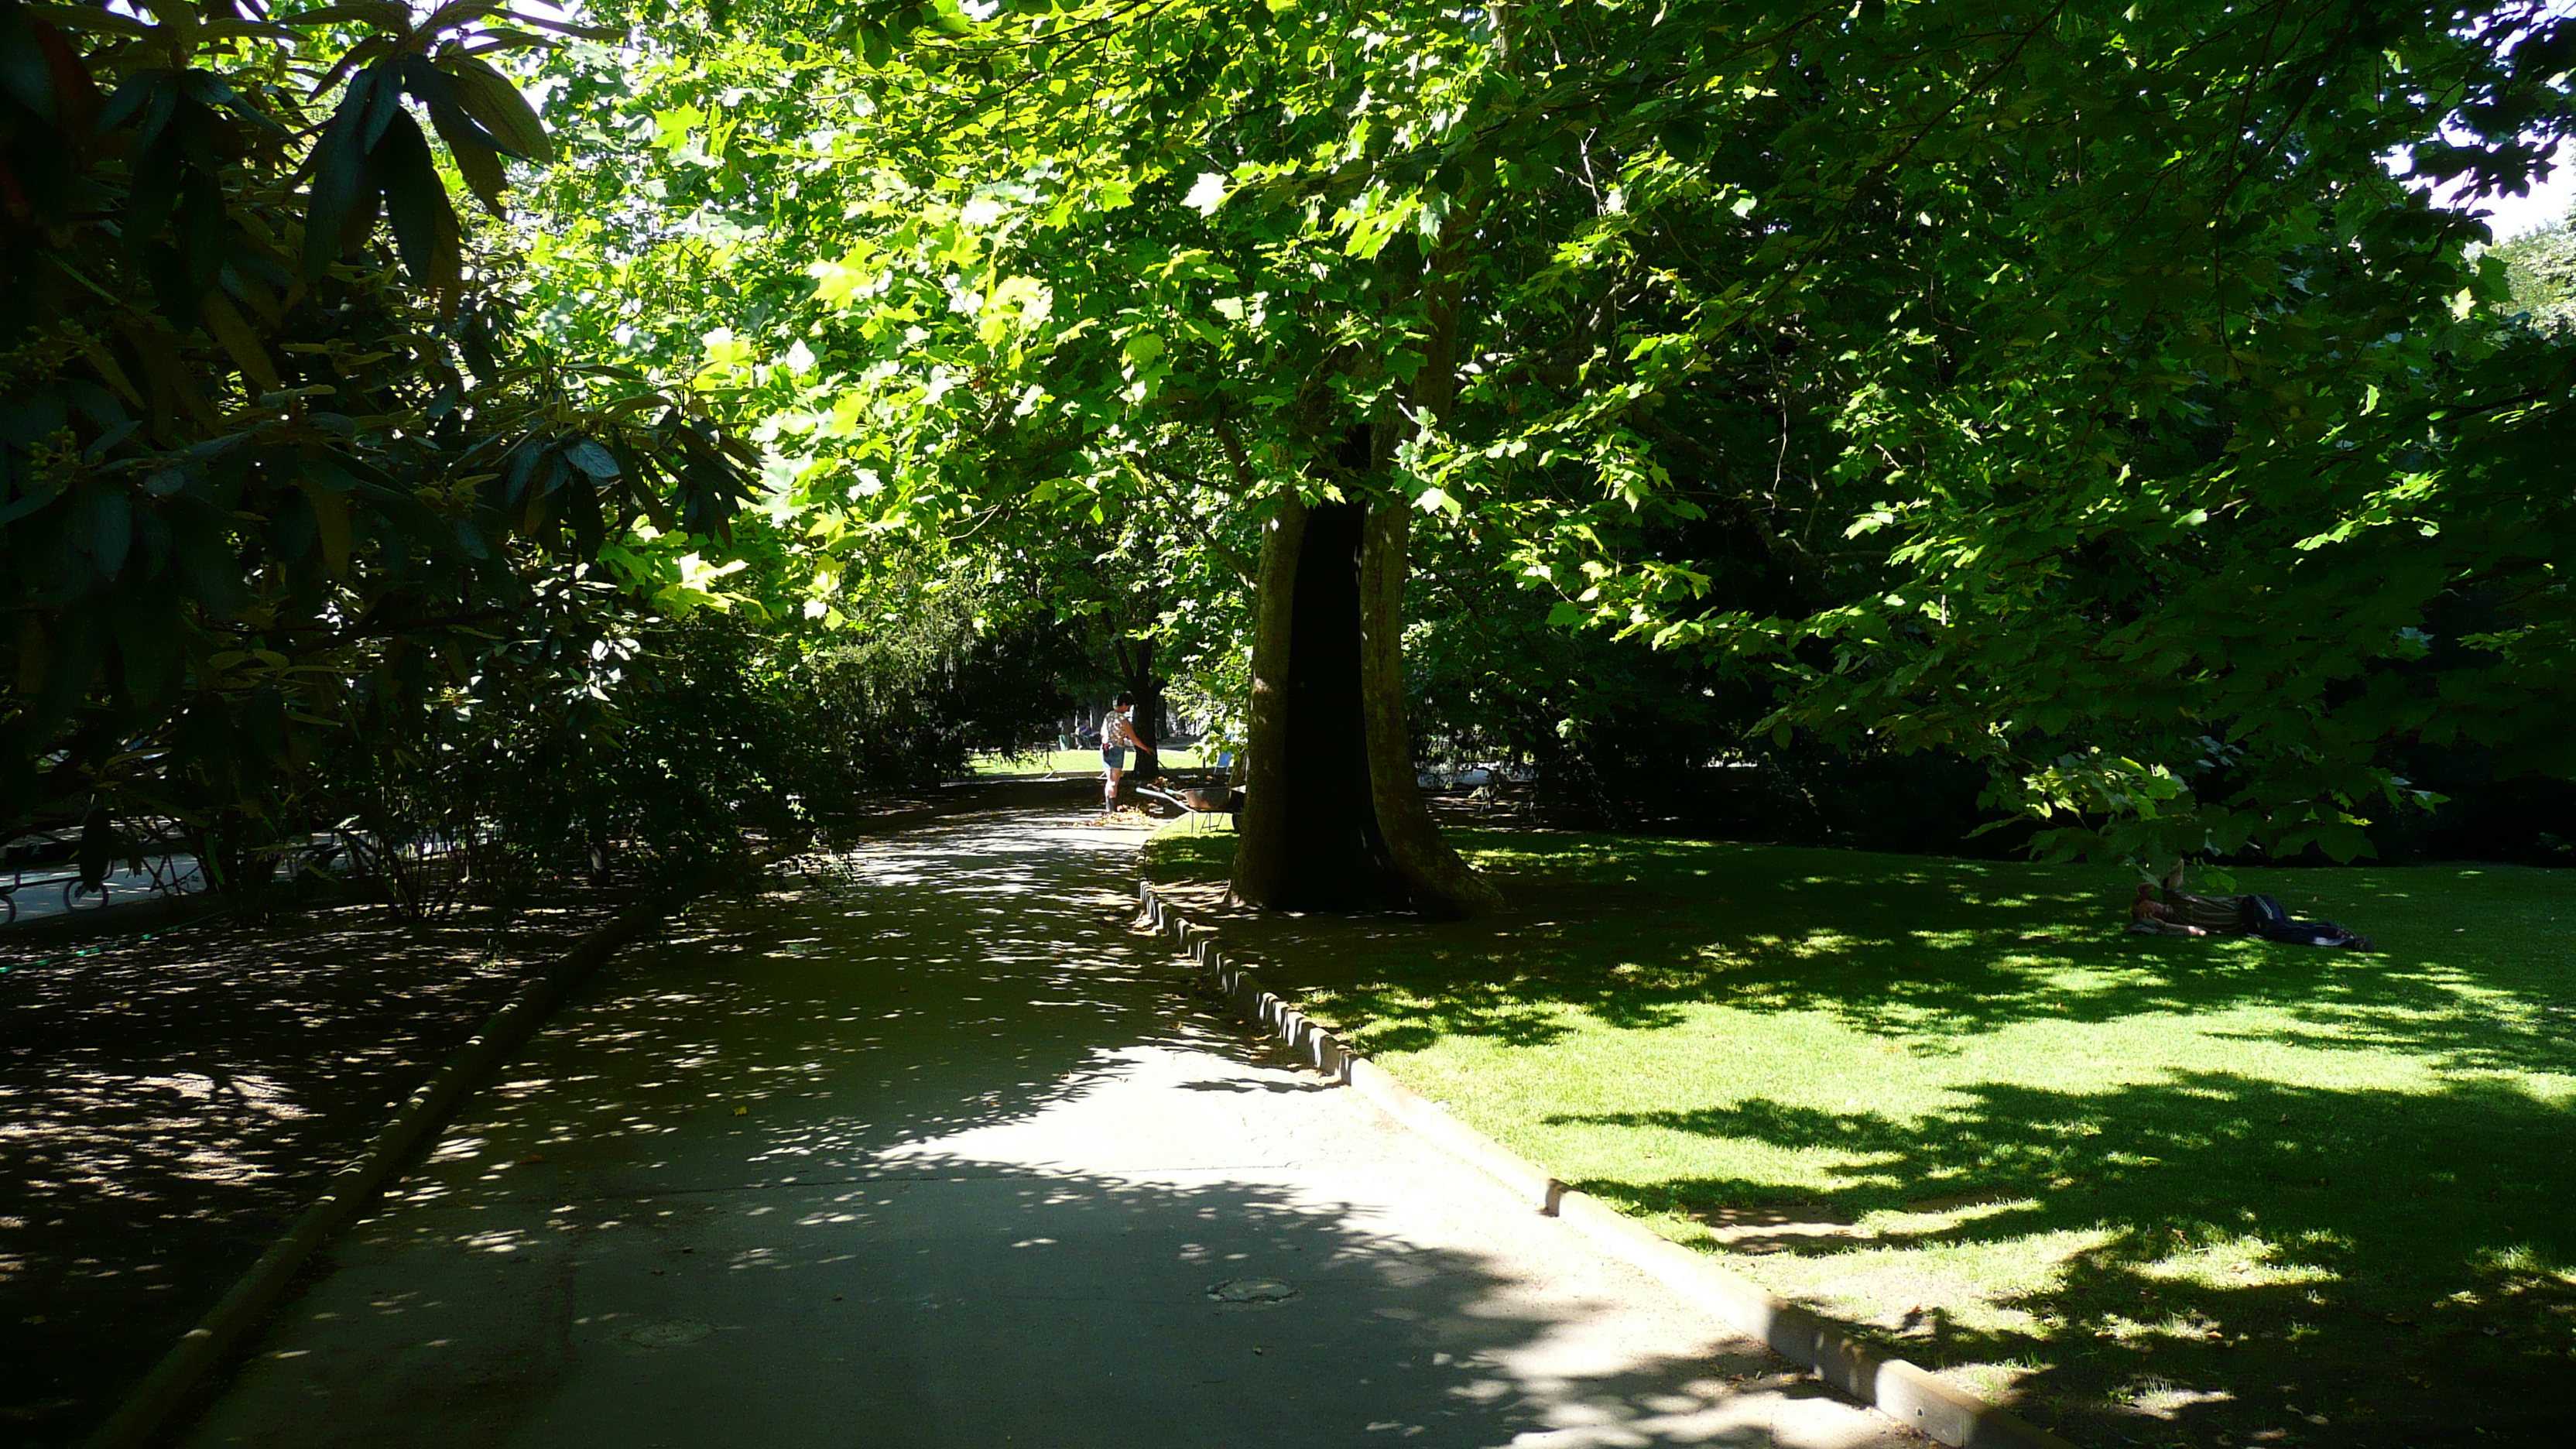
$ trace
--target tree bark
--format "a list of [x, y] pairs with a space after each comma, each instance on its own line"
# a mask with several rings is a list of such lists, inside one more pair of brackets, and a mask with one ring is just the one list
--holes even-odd
[[1417, 784], [1403, 700], [1402, 601], [1409, 521], [1404, 503], [1304, 505], [1290, 502], [1265, 532], [1256, 610], [1252, 697], [1247, 722], [1248, 771], [1232, 890], [1236, 902], [1272, 909], [1358, 910], [1410, 905], [1428, 914], [1453, 917], [1497, 910], [1502, 898], [1438, 834]]
[[1128, 778], [1139, 784], [1151, 783], [1163, 774], [1159, 764], [1159, 743], [1166, 727], [1162, 681], [1154, 670], [1155, 646], [1150, 639], [1134, 638], [1119, 646], [1116, 651], [1124, 690], [1135, 701], [1130, 724], [1140, 744], [1136, 763]]
[[1476, 873], [1440, 833], [1430, 816], [1416, 773], [1404, 703], [1402, 639], [1404, 625], [1403, 590], [1407, 571], [1410, 507], [1404, 500], [1382, 500], [1369, 509], [1360, 562], [1362, 687], [1372, 812], [1391, 866], [1404, 879], [1416, 910], [1451, 918], [1488, 914], [1502, 908], [1503, 897], [1492, 883]]
[[[1149, 635], [1113, 625], [1107, 644], [1121, 691], [1135, 702], [1129, 722], [1140, 744], [1135, 761], [1125, 778], [1139, 785], [1153, 782], [1164, 774], [1159, 763], [1159, 745], [1167, 724], [1163, 680], [1156, 670], [1156, 644]], [[1149, 621], [1154, 617], [1158, 601], [1154, 591], [1144, 593], [1140, 616]]]
[[[1407, 894], [1391, 863], [1372, 803], [1363, 682], [1359, 561], [1366, 517], [1365, 505], [1346, 502], [1306, 506], [1287, 601], [1289, 643], [1286, 668], [1273, 676], [1280, 696], [1275, 775], [1267, 784], [1268, 803], [1256, 804], [1257, 818], [1246, 825], [1247, 843], [1257, 833], [1280, 864], [1261, 881], [1247, 881], [1239, 895], [1272, 909], [1361, 910], [1397, 907]], [[1249, 801], [1261, 802], [1264, 786], [1248, 787]]]
[[1291, 489], [1278, 512], [1263, 529], [1255, 597], [1255, 629], [1244, 755], [1244, 804], [1237, 817], [1240, 833], [1230, 893], [1237, 903], [1265, 906], [1278, 897], [1288, 869], [1286, 840], [1287, 676], [1292, 663], [1294, 582], [1305, 526], [1305, 508]]

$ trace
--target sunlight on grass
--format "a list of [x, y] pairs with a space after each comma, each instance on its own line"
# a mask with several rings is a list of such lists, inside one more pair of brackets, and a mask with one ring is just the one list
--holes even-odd
[[[983, 754], [975, 757], [970, 767], [977, 778], [1048, 774], [1100, 776], [1104, 769], [1098, 748], [1081, 749], [1036, 751], [1026, 755]], [[1191, 770], [1202, 768], [1201, 754], [1191, 748], [1167, 748], [1161, 752], [1161, 764], [1164, 769]], [[1132, 750], [1128, 756], [1131, 767], [1136, 761]]]
[[[1222, 928], [1248, 960], [1404, 1079], [1553, 1172], [1788, 1294], [1881, 1334], [1966, 1384], [2015, 1389], [2057, 1426], [2135, 1424], [2185, 1402], [2203, 1426], [2336, 1438], [2287, 1408], [2334, 1382], [2338, 1415], [2388, 1431], [2452, 1399], [2492, 1401], [2576, 1369], [2576, 1221], [2563, 1208], [2576, 1192], [2576, 874], [2498, 866], [2243, 872], [2248, 887], [2376, 936], [2378, 954], [2126, 935], [2120, 927], [2132, 877], [2114, 870], [1592, 836], [1459, 833], [1516, 904], [1498, 923], [1229, 919]], [[1176, 878], [1221, 876], [1230, 841], [1158, 847], [1151, 870]]]
[[[2317, 1264], [2288, 1261], [2285, 1255], [2294, 1250], [2258, 1235], [2237, 1234], [2217, 1237], [2160, 1259], [2139, 1264], [2137, 1271], [2147, 1277], [2165, 1281], [2226, 1288], [2256, 1284], [2332, 1282], [2336, 1275]], [[2311, 1251], [2336, 1243], [2331, 1235], [2317, 1235], [2298, 1247]]]

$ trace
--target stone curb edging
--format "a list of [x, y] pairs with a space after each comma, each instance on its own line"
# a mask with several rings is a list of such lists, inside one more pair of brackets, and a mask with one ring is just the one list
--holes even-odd
[[1560, 1219], [1607, 1252], [1642, 1271], [1694, 1306], [1816, 1374], [1823, 1382], [1954, 1449], [2073, 1449], [2069, 1442], [1864, 1341], [1832, 1321], [1774, 1295], [1708, 1256], [1671, 1241], [1591, 1196], [1563, 1183], [1411, 1089], [1260, 983], [1250, 972], [1227, 963], [1208, 929], [1191, 923], [1169, 906], [1151, 882], [1139, 881], [1141, 916], [1157, 931], [1171, 934], [1228, 1006], [1266, 1029], [1321, 1071], [1338, 1078], [1402, 1124], [1493, 1177], [1540, 1212]]
[[154, 1442], [205, 1376], [228, 1358], [286, 1293], [311, 1257], [365, 1210], [489, 1072], [525, 1042], [552, 1011], [621, 947], [648, 932], [677, 908], [678, 900], [668, 897], [628, 907], [595, 928], [549, 967], [521, 987], [442, 1068], [410, 1095], [362, 1155], [332, 1176], [326, 1190], [202, 1319], [167, 1352], [106, 1423], [86, 1441], [86, 1449], [139, 1449]]

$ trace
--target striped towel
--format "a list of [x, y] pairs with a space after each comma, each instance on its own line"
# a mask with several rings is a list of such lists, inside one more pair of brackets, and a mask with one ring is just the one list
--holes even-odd
[[2163, 902], [2179, 921], [2215, 932], [2242, 933], [2246, 931], [2239, 897], [2208, 897], [2171, 889], [2162, 892]]

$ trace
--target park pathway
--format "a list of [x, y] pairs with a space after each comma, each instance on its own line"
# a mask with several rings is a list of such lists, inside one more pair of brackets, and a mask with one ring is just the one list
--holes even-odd
[[999, 1449], [1343, 1449], [1347, 1446], [1924, 1444], [1712, 1328], [1657, 1289], [1214, 1013], [1158, 941], [1129, 931], [1134, 837], [1030, 810], [951, 817], [851, 855], [842, 878], [807, 877], [757, 899], [702, 902], [664, 942], [622, 958], [462, 1114], [430, 1161], [346, 1241], [195, 1430], [191, 1445], [677, 1449]]

